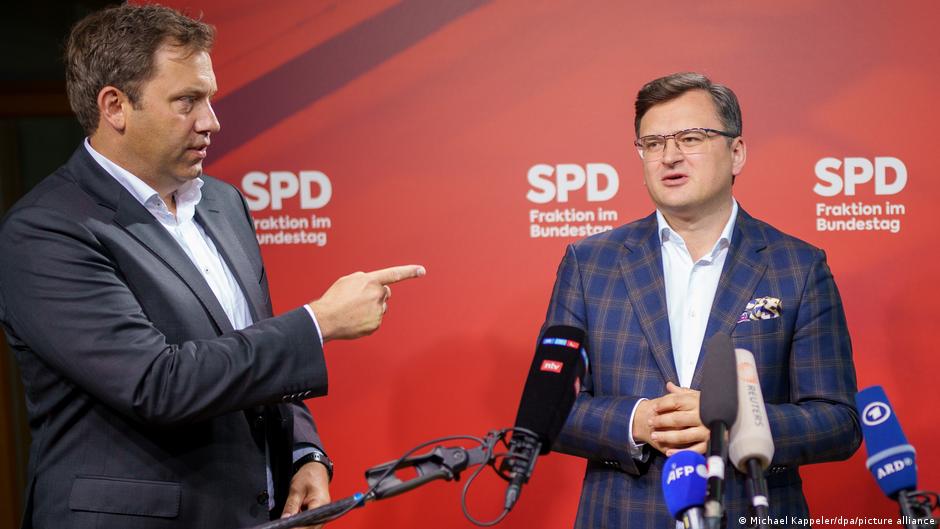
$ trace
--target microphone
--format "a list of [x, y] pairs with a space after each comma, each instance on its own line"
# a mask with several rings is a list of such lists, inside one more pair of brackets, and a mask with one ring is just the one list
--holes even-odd
[[701, 529], [705, 527], [702, 508], [706, 492], [706, 481], [707, 473], [704, 457], [696, 452], [689, 450], [683, 450], [675, 453], [665, 461], [662, 476], [662, 487], [667, 507], [673, 518], [682, 523], [683, 529]]
[[906, 526], [915, 527], [937, 527], [936, 522], [931, 515], [933, 508], [924, 498], [930, 498], [932, 494], [927, 494], [917, 491], [917, 471], [914, 447], [909, 444], [882, 386], [872, 386], [862, 390], [856, 394], [856, 406], [860, 414], [867, 455], [866, 465], [884, 494], [898, 502]]
[[527, 483], [532, 474], [537, 456], [547, 454], [561, 430], [573, 405], [580, 387], [579, 379], [584, 375], [585, 364], [582, 360], [582, 356], [586, 357], [583, 348], [585, 333], [582, 329], [560, 325], [547, 328], [538, 343], [521, 398], [508, 454], [501, 465], [501, 471], [509, 471], [510, 484], [506, 491], [505, 510], [511, 509], [518, 499], [523, 484]]
[[729, 335], [717, 333], [706, 341], [700, 399], [700, 417], [710, 431], [707, 469], [708, 475], [707, 492], [705, 504], [705, 519], [707, 527], [714, 528], [722, 526], [725, 465], [728, 455], [727, 431], [735, 421], [738, 410], [736, 359], [732, 342]]
[[757, 527], [766, 527], [766, 521], [769, 517], [768, 487], [763, 473], [770, 465], [774, 452], [774, 446], [753, 354], [749, 351], [739, 348], [735, 350], [737, 373], [738, 413], [730, 432], [729, 456], [732, 463], [738, 470], [748, 476], [745, 485], [758, 521]]

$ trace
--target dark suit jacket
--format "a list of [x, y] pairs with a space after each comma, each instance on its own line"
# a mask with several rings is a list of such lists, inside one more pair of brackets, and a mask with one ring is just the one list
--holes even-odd
[[[563, 324], [586, 329], [592, 382], [579, 396], [554, 449], [588, 459], [576, 524], [578, 528], [673, 527], [661, 490], [661, 474], [665, 456], [653, 450], [646, 464], [638, 464], [628, 453], [629, 418], [639, 397], [656, 398], [664, 393], [667, 380], [678, 384], [670, 337], [660, 243], [655, 215], [569, 245], [559, 270], [544, 326]], [[797, 467], [804, 464], [842, 459], [852, 455], [861, 442], [860, 430], [853, 402], [856, 386], [851, 346], [841, 301], [823, 252], [752, 217], [740, 209], [706, 329], [705, 339], [718, 332], [730, 334], [736, 347], [746, 348], [754, 354], [775, 445], [775, 454], [768, 477], [772, 516], [802, 515], [808, 512]], [[737, 518], [747, 514], [742, 476], [728, 464], [726, 503], [730, 525], [736, 527]], [[749, 300], [767, 296], [780, 298], [782, 309], [779, 318], [737, 323]], [[691, 388], [700, 388], [704, 351], [694, 373]]]
[[327, 376], [321, 345], [310, 316], [301, 308], [273, 318], [266, 276], [247, 207], [235, 187], [206, 176], [196, 217], [219, 250], [245, 293], [255, 325], [235, 332], [214, 295], [186, 254], [149, 212], [93, 160], [82, 145], [69, 161], [18, 202], [0, 226], [0, 318], [24, 380], [32, 438], [24, 527], [117, 528], [209, 528], [250, 526], [267, 520], [265, 440], [270, 447], [278, 504], [282, 506], [289, 485], [292, 447], [297, 442], [319, 443], [312, 419], [300, 400], [327, 393]]

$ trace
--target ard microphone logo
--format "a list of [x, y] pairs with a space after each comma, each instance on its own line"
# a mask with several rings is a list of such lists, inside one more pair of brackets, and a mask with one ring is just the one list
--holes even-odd
[[563, 367], [563, 363], [558, 361], [545, 359], [542, 363], [540, 369], [542, 371], [556, 373], [560, 374]]
[[891, 461], [877, 468], [877, 479], [880, 480], [890, 475], [903, 470], [914, 465], [914, 460], [910, 457], [906, 457], [898, 460]]
[[870, 426], [876, 426], [886, 421], [891, 416], [891, 409], [884, 402], [874, 401], [865, 406], [862, 412], [862, 420], [865, 425]]

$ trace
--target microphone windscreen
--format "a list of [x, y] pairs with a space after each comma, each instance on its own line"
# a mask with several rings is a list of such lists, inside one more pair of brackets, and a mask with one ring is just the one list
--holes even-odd
[[899, 421], [890, 404], [882, 386], [873, 386], [864, 389], [856, 394], [856, 404], [862, 424], [862, 431], [865, 441], [867, 456], [866, 466], [872, 473], [881, 489], [887, 496], [892, 497], [902, 490], [916, 490], [917, 476], [914, 448], [908, 442], [901, 428]]
[[683, 450], [675, 453], [665, 461], [662, 474], [662, 488], [667, 508], [674, 519], [678, 519], [685, 510], [694, 507], [702, 507], [706, 494], [707, 476], [706, 463], [704, 457], [696, 452], [689, 450]]
[[740, 348], [735, 349], [738, 389], [738, 410], [737, 417], [730, 431], [729, 457], [733, 465], [741, 472], [747, 473], [747, 460], [757, 459], [765, 471], [769, 466], [774, 454], [774, 445], [759, 381], [754, 355], [749, 351]]
[[718, 333], [709, 338], [705, 345], [700, 400], [700, 416], [705, 426], [709, 426], [716, 422], [720, 422], [730, 427], [736, 420], [738, 405], [736, 363], [734, 349], [730, 336]]
[[541, 443], [540, 453], [545, 454], [550, 450], [570, 412], [576, 398], [579, 379], [585, 374], [581, 351], [584, 344], [585, 332], [578, 328], [567, 326], [553, 326], [546, 329], [538, 343], [520, 401], [515, 426], [528, 429], [537, 434]]

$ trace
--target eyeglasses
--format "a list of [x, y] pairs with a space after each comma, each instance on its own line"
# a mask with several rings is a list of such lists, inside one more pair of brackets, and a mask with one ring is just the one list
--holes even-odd
[[706, 128], [692, 128], [683, 130], [667, 135], [649, 135], [641, 137], [634, 142], [641, 158], [645, 161], [654, 161], [660, 159], [665, 151], [667, 140], [673, 138], [679, 151], [685, 154], [694, 154], [707, 152], [708, 148], [707, 140], [718, 135], [734, 139], [737, 135], [723, 131]]

